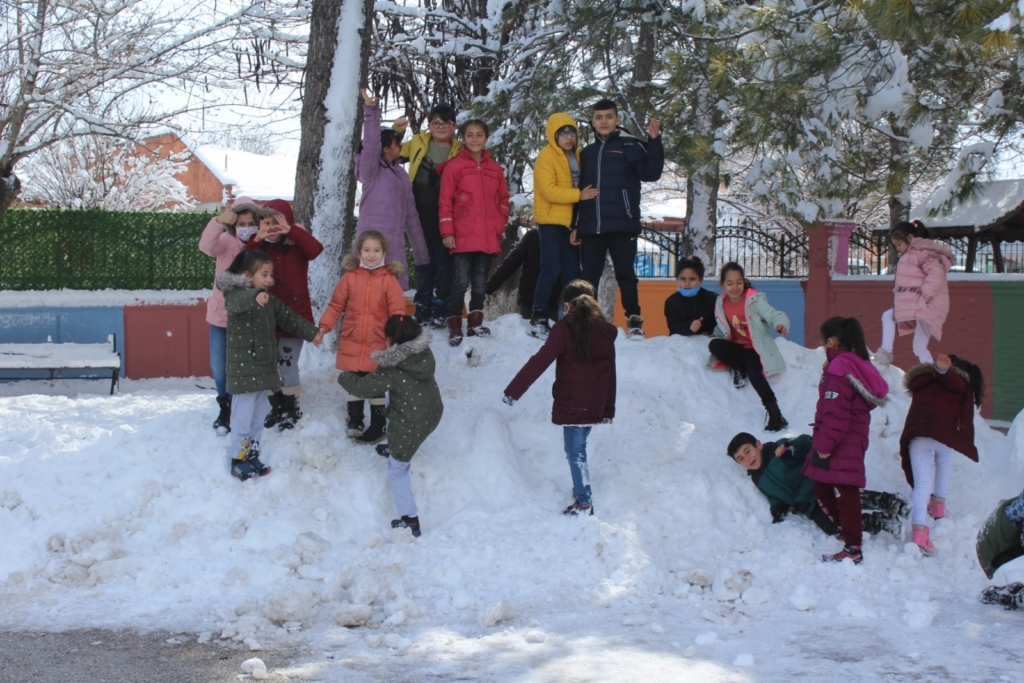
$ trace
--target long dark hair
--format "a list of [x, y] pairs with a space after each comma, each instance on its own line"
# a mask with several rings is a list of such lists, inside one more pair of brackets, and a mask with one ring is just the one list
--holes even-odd
[[903, 242], [910, 243], [910, 237], [919, 238], [926, 238], [930, 237], [930, 233], [924, 224], [921, 221], [915, 220], [913, 221], [905, 221], [897, 223], [889, 232], [889, 240], [897, 239]]
[[272, 263], [271, 257], [263, 251], [257, 250], [246, 252], [241, 252], [236, 256], [227, 270], [235, 275], [246, 273], [251, 274], [255, 273], [261, 264], [268, 263]]
[[411, 316], [405, 315], [392, 315], [386, 322], [384, 328], [384, 333], [385, 337], [391, 339], [393, 344], [396, 345], [411, 341], [419, 337], [422, 332], [422, 328]]
[[562, 301], [568, 305], [567, 317], [571, 317], [574, 324], [574, 353], [580, 360], [588, 360], [592, 357], [594, 336], [595, 329], [600, 322], [605, 322], [605, 318], [596, 299], [595, 289], [587, 280], [575, 279], [563, 291]]
[[952, 355], [950, 358], [954, 367], [962, 371], [968, 375], [974, 396], [974, 402], [976, 406], [980, 407], [984, 397], [984, 379], [980, 367], [965, 359]]
[[745, 272], [742, 266], [736, 262], [727, 262], [721, 267], [719, 277], [719, 284], [724, 287], [727, 274], [733, 271], [738, 272], [744, 281], [744, 291], [748, 290], [753, 286], [745, 276]]
[[870, 360], [870, 355], [866, 345], [864, 331], [858, 319], [852, 317], [846, 318], [836, 316], [826, 320], [819, 329], [819, 336], [823, 342], [828, 339], [833, 337], [837, 338], [841, 347], [854, 353], [865, 360]]

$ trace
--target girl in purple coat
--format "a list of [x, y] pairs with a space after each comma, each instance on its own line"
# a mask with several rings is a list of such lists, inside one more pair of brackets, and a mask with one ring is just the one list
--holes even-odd
[[862, 516], [860, 490], [866, 486], [865, 455], [869, 440], [870, 410], [886, 401], [889, 386], [870, 362], [862, 327], [856, 318], [833, 317], [823, 323], [819, 332], [827, 357], [819, 387], [819, 394], [813, 426], [811, 455], [805, 462], [803, 473], [814, 481], [815, 494], [820, 506], [840, 528], [844, 547], [839, 553], [823, 556], [824, 561], [837, 563], [848, 558], [858, 565], [862, 560]]
[[411, 183], [401, 161], [401, 136], [392, 129], [382, 129], [379, 99], [363, 88], [361, 92], [364, 102], [364, 127], [361, 153], [356, 156], [357, 177], [362, 186], [356, 235], [370, 229], [379, 231], [393, 248], [386, 256], [386, 262], [399, 261], [405, 269], [398, 279], [404, 291], [408, 289], [407, 264], [404, 235], [408, 237], [416, 266], [429, 264], [429, 255], [416, 208]]
[[567, 515], [594, 514], [586, 447], [586, 442], [593, 424], [611, 424], [615, 412], [616, 378], [614, 343], [618, 329], [606, 321], [596, 300], [593, 285], [583, 280], [574, 280], [563, 290], [565, 316], [551, 330], [544, 345], [524, 366], [505, 390], [504, 402], [512, 406], [553, 362], [557, 363], [553, 393], [552, 423], [563, 426], [564, 448], [573, 480], [574, 502], [562, 512]]

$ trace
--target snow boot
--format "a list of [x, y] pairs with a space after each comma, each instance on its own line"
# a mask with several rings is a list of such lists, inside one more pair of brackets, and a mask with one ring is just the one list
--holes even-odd
[[449, 332], [449, 345], [453, 347], [459, 346], [463, 342], [462, 319], [460, 316], [452, 316], [446, 319]]
[[780, 431], [788, 426], [788, 422], [782, 415], [777, 400], [769, 403], [765, 404], [768, 416], [768, 420], [764, 430], [772, 432]]
[[530, 320], [530, 329], [529, 334], [534, 337], [542, 340], [546, 340], [551, 330], [548, 320], [546, 315], [538, 315], [534, 314]]
[[265, 418], [264, 423], [264, 428], [270, 428], [276, 425], [280, 422], [283, 413], [284, 395], [281, 391], [276, 391], [268, 396], [271, 407], [270, 411]]
[[467, 336], [489, 337], [491, 332], [488, 327], [483, 326], [484, 314], [483, 310], [475, 310], [469, 312], [467, 319]]
[[432, 309], [429, 297], [428, 299], [422, 300], [416, 300], [414, 299], [415, 311], [413, 318], [422, 327], [427, 327], [431, 321], [432, 315]]
[[371, 445], [376, 444], [384, 439], [386, 435], [386, 416], [387, 406], [383, 404], [374, 404], [371, 399], [370, 409], [371, 415], [371, 421], [369, 426], [362, 435], [355, 437], [355, 440], [359, 443]]
[[230, 461], [230, 470], [232, 475], [241, 481], [245, 481], [253, 477], [258, 476], [256, 469], [249, 460], [249, 451], [250, 445], [248, 440], [243, 440], [239, 451]]
[[847, 559], [851, 560], [855, 564], [861, 564], [863, 557], [862, 550], [860, 546], [845, 545], [843, 549], [839, 552], [834, 554], [822, 556], [822, 561], [829, 563], [839, 563]]
[[927, 510], [929, 515], [935, 520], [942, 519], [945, 515], [945, 499], [939, 499], [932, 496], [929, 501]]
[[869, 511], [878, 511], [892, 514], [901, 518], [905, 518], [909, 515], [910, 509], [910, 504], [907, 499], [897, 494], [867, 490], [861, 491], [861, 501], [862, 509]]
[[574, 502], [569, 506], [563, 510], [563, 514], [567, 516], [577, 516], [583, 514], [593, 516], [595, 511], [592, 503], [584, 505], [580, 504], [574, 494]]
[[265, 476], [271, 473], [271, 468], [262, 463], [259, 458], [260, 454], [260, 443], [257, 441], [251, 441], [248, 446], [248, 454], [246, 461], [252, 468], [255, 472], [255, 475], [260, 477]]
[[741, 389], [745, 387], [748, 382], [744, 368], [734, 367], [730, 369], [734, 388]]
[[213, 424], [217, 436], [224, 436], [230, 432], [231, 395], [226, 395], [216, 397], [219, 408], [219, 413], [217, 418]]
[[391, 455], [389, 444], [385, 443], [381, 443], [376, 445], [375, 449], [378, 454], [379, 455], [388, 459]]
[[934, 556], [938, 551], [929, 539], [930, 529], [925, 526], [913, 526], [913, 542], [918, 545], [923, 555], [927, 557]]
[[362, 435], [364, 430], [364, 400], [347, 400], [348, 415], [346, 419], [347, 433], [348, 437], [358, 437]]
[[631, 340], [641, 340], [645, 338], [645, 334], [643, 330], [643, 318], [638, 315], [629, 315], [627, 323], [627, 337]]
[[1016, 582], [1005, 586], [991, 586], [983, 590], [980, 596], [981, 602], [987, 604], [997, 604], [1001, 605], [1008, 610], [1020, 610], [1024, 609], [1024, 584]]
[[283, 431], [293, 428], [300, 415], [297, 409], [297, 395], [292, 395], [282, 394], [282, 400], [281, 413], [278, 425], [278, 430]]
[[902, 520], [891, 513], [876, 511], [862, 512], [863, 530], [874, 536], [884, 531], [890, 533], [896, 540], [902, 540], [903, 531]]
[[876, 366], [882, 369], [888, 368], [891, 364], [893, 360], [893, 353], [883, 348], [879, 348], [873, 355], [873, 360]]
[[429, 326], [434, 329], [441, 329], [445, 327], [447, 323], [447, 318], [446, 314], [448, 299], [443, 299], [433, 298], [431, 301], [431, 307], [432, 315], [430, 319]]
[[392, 529], [408, 528], [411, 532], [413, 536], [418, 538], [421, 534], [421, 531], [418, 517], [411, 517], [404, 515], [400, 519], [392, 520], [391, 525]]

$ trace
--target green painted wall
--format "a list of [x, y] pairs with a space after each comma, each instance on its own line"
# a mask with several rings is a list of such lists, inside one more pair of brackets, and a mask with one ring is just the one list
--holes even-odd
[[993, 377], [986, 378], [994, 399], [994, 419], [1010, 421], [1024, 408], [1024, 281], [989, 281], [993, 299], [993, 348], [994, 364]]

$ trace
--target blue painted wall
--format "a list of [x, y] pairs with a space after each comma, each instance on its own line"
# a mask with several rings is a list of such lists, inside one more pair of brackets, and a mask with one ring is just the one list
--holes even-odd
[[[55, 343], [105, 343], [110, 334], [116, 335], [117, 349], [122, 355], [121, 376], [125, 375], [124, 350], [124, 319], [122, 307], [91, 307], [73, 308], [34, 307], [0, 309], [0, 343], [46, 343], [48, 336]], [[56, 376], [72, 377], [97, 376], [93, 371], [64, 371]], [[0, 377], [15, 375], [25, 376], [33, 373], [0, 373]], [[32, 376], [49, 377], [49, 372], [40, 372]]]

